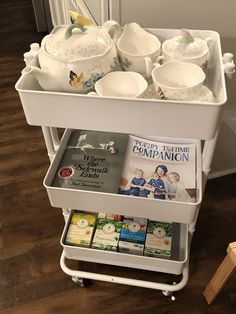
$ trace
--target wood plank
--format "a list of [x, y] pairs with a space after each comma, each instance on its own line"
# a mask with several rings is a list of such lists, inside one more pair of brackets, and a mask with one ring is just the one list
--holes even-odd
[[211, 304], [215, 299], [222, 289], [229, 278], [233, 273], [235, 269], [235, 265], [232, 261], [228, 254], [226, 255], [224, 259], [210, 281], [207, 286], [203, 292], [203, 294], [209, 304]]

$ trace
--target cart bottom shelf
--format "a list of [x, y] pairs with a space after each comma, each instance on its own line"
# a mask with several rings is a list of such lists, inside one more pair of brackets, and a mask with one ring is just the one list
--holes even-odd
[[188, 258], [188, 254], [189, 238], [187, 225], [183, 224], [180, 224], [179, 232], [179, 236], [178, 243], [175, 244], [176, 249], [175, 249], [171, 259], [167, 259], [127, 254], [116, 252], [98, 250], [94, 249], [68, 245], [64, 244], [64, 239], [67, 229], [65, 228], [61, 239], [61, 243], [64, 249], [64, 253], [66, 258], [76, 260], [98, 263], [127, 267], [133, 268], [167, 273], [174, 274], [181, 274], [184, 266]]

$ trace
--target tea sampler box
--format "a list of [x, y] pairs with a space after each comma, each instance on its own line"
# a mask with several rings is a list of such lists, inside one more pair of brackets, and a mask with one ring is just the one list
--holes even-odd
[[144, 253], [145, 256], [160, 258], [164, 258], [169, 259], [171, 256], [171, 249], [173, 233], [173, 227], [172, 223], [167, 223], [154, 221], [150, 221], [148, 222], [147, 231]]
[[119, 214], [110, 213], [109, 211], [109, 213], [103, 212], [99, 212], [98, 214], [98, 218], [104, 218], [116, 221], [123, 221], [124, 216]]
[[133, 254], [138, 255], [143, 255], [145, 241], [146, 235], [147, 224], [148, 220], [143, 218], [127, 217], [125, 217], [123, 223], [120, 236], [119, 245], [119, 251], [123, 253]]
[[98, 219], [94, 236], [91, 247], [94, 249], [113, 251], [118, 251], [118, 242], [122, 226], [122, 222], [120, 221], [116, 221], [108, 219], [101, 218], [99, 219]]
[[123, 221], [124, 217], [123, 215], [111, 213], [106, 213], [106, 218], [109, 219], [117, 221]]
[[96, 223], [97, 219], [97, 214], [88, 212], [78, 211], [74, 210], [71, 216], [71, 217], [66, 235], [64, 241], [64, 243], [68, 245], [77, 246], [90, 247], [95, 228]]

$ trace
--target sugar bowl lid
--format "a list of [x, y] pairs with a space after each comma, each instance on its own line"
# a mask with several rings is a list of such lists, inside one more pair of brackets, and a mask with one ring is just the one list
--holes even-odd
[[162, 47], [163, 51], [171, 57], [182, 58], [192, 58], [201, 56], [205, 54], [208, 50], [207, 42], [205, 40], [198, 38], [194, 38], [188, 30], [184, 29], [182, 29], [180, 35], [167, 40], [164, 42]]

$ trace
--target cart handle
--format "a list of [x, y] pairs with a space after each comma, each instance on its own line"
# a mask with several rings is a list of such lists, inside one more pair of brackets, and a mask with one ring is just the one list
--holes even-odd
[[223, 62], [224, 72], [227, 76], [228, 78], [232, 78], [232, 74], [236, 71], [235, 70], [234, 55], [231, 53], [224, 53], [222, 60]]

